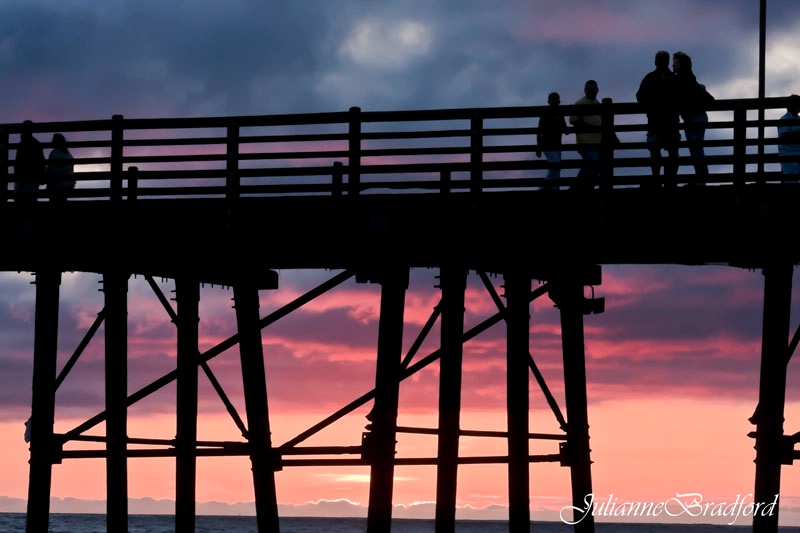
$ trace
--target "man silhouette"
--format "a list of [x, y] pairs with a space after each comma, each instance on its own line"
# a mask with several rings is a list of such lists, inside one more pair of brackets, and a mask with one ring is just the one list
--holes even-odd
[[32, 131], [33, 121], [27, 120], [23, 122], [14, 162], [14, 189], [16, 196], [16, 202], [28, 205], [36, 201], [36, 194], [41, 183], [44, 179], [46, 164], [43, 150], [40, 143], [33, 135]]
[[[560, 94], [552, 91], [548, 96], [548, 103], [550, 107], [542, 115], [539, 120], [537, 138], [537, 157], [544, 155], [549, 164], [547, 174], [545, 179], [549, 181], [560, 178], [562, 147], [562, 136], [568, 132], [564, 116], [556, 111], [560, 103]], [[544, 188], [557, 190], [558, 186], [549, 184]]]
[[[602, 119], [600, 115], [576, 115], [570, 117], [569, 121], [574, 127], [576, 138], [577, 150], [583, 161], [577, 177], [581, 180], [581, 185], [593, 186], [588, 180], [599, 178], [600, 170], [599, 162], [600, 156], [599, 149], [602, 137], [601, 132]], [[587, 80], [584, 87], [584, 96], [574, 103], [577, 105], [586, 105], [599, 104], [597, 97], [600, 88], [595, 80]]]
[[637, 101], [644, 105], [648, 120], [647, 137], [648, 147], [651, 157], [651, 169], [654, 177], [659, 177], [662, 164], [661, 150], [665, 150], [668, 154], [668, 159], [664, 165], [664, 174], [668, 184], [673, 186], [678, 166], [678, 145], [680, 138], [679, 117], [675, 79], [674, 73], [669, 69], [670, 61], [670, 56], [669, 52], [662, 50], [656, 53], [655, 60], [655, 69], [644, 77], [636, 94]]

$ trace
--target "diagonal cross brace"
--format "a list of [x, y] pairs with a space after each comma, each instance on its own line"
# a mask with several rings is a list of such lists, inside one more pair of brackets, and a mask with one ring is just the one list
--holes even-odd
[[[345, 281], [354, 275], [354, 270], [345, 270], [327, 281], [263, 318], [259, 322], [259, 327], [263, 329], [296, 310], [317, 297]], [[173, 381], [177, 378], [177, 371], [173, 370], [128, 396], [127, 401], [128, 407], [147, 396], [159, 390]], [[238, 344], [240, 335], [235, 334], [200, 355], [198, 365], [208, 361]], [[105, 421], [107, 416], [107, 411], [103, 411], [63, 435], [65, 442]]]

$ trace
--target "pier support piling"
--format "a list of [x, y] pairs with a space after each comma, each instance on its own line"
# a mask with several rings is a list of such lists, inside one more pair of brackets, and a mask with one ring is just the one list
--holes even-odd
[[558, 293], [557, 302], [560, 311], [562, 336], [563, 365], [566, 409], [567, 415], [567, 440], [562, 446], [563, 461], [570, 469], [572, 499], [574, 528], [575, 533], [594, 533], [594, 519], [589, 508], [583, 516], [576, 510], [585, 508], [586, 497], [593, 493], [592, 484], [589, 438], [588, 408], [583, 319], [584, 309], [583, 284], [576, 278], [566, 278], [553, 283], [554, 289]]
[[198, 280], [179, 276], [175, 281], [176, 287], [177, 315], [177, 347], [176, 452], [176, 482], [175, 527], [176, 533], [193, 533], [195, 529], [196, 503], [196, 456], [198, 401], [198, 371], [197, 360], [199, 356], [198, 343], [199, 308], [200, 291]]
[[128, 274], [114, 269], [103, 274], [103, 288], [106, 314], [105, 323], [105, 383], [106, 423], [106, 477], [107, 499], [107, 531], [112, 532], [126, 532], [128, 528], [127, 449], [127, 308]]
[[[763, 269], [764, 281], [764, 293], [761, 364], [760, 369], [759, 400], [756, 417], [756, 463], [754, 501], [765, 507], [772, 503], [780, 493], [781, 467], [784, 462], [791, 463], [791, 446], [784, 448], [784, 412], [787, 376], [787, 356], [791, 303], [792, 265], [787, 263], [768, 266]], [[771, 512], [753, 512], [753, 533], [776, 533], [778, 529], [778, 505], [771, 507]]]
[[34, 364], [32, 386], [32, 402], [30, 424], [30, 464], [28, 490], [26, 533], [47, 533], [49, 528], [50, 496], [52, 480], [52, 469], [58, 444], [54, 437], [54, 421], [56, 382], [59, 297], [61, 273], [56, 271], [41, 271], [36, 273], [35, 281], [36, 289], [35, 305]]
[[531, 279], [528, 274], [518, 271], [505, 273], [504, 280], [507, 304], [506, 315], [507, 337], [507, 392], [509, 527], [509, 533], [530, 532], [529, 418], [529, 371], [528, 366], [530, 317], [529, 300]]
[[455, 531], [455, 519], [459, 446], [462, 371], [462, 367], [465, 302], [466, 272], [463, 268], [446, 266], [440, 270], [440, 283], [442, 293], [441, 308], [441, 340], [442, 356], [440, 360], [439, 421], [435, 524], [435, 532], [440, 533], [451, 533]]
[[259, 299], [258, 290], [254, 285], [243, 283], [233, 287], [237, 323], [238, 327], [241, 364], [248, 429], [248, 438], [253, 479], [258, 531], [273, 532], [280, 532], [275, 479], [276, 462], [271, 442], [263, 348], [259, 320]]
[[396, 443], [400, 364], [402, 356], [402, 340], [405, 300], [405, 294], [408, 284], [408, 268], [394, 267], [383, 271], [377, 353], [375, 397], [373, 410], [370, 414], [371, 430], [369, 437], [370, 479], [367, 533], [385, 533], [391, 531], [394, 467]]

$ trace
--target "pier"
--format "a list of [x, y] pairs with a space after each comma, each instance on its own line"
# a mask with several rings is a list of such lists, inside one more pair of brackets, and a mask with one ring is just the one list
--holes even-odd
[[[0, 223], [6, 235], [0, 270], [34, 272], [36, 290], [33, 393], [27, 532], [47, 532], [52, 472], [62, 461], [101, 457], [106, 462], [108, 531], [127, 531], [127, 473], [129, 458], [175, 457], [177, 532], [194, 532], [197, 457], [249, 456], [259, 532], [279, 532], [275, 478], [282, 470], [307, 466], [361, 465], [370, 468], [367, 531], [374, 533], [391, 531], [394, 468], [405, 465], [436, 466], [436, 532], [454, 531], [459, 464], [508, 464], [509, 532], [530, 531], [530, 463], [555, 462], [569, 472], [574, 506], [580, 507], [592, 484], [583, 323], [604, 310], [602, 266], [630, 264], [722, 265], [760, 270], [765, 278], [759, 403], [754, 407], [755, 501], [769, 502], [780, 492], [781, 468], [800, 456], [793, 439], [796, 428], [783, 428], [787, 365], [800, 339], [800, 329], [792, 333], [790, 315], [792, 270], [800, 260], [800, 250], [786, 239], [800, 219], [800, 186], [779, 172], [775, 120], [763, 116], [784, 113], [786, 97], [712, 101], [705, 146], [709, 175], [696, 176], [685, 144], [681, 144], [680, 172], [673, 178], [651, 176], [642, 106], [607, 100], [596, 106], [561, 106], [563, 114], [601, 114], [603, 137], [598, 178], [576, 179], [581, 163], [574, 144], [565, 143], [561, 179], [545, 181], [546, 161], [534, 158], [537, 121], [546, 107], [340, 112], [300, 115], [101, 120], [34, 124], [34, 134], [42, 140], [55, 131], [66, 134], [75, 157], [77, 186], [64, 204], [48, 201], [45, 193], [31, 206], [16, 201], [12, 168], [19, 124], [0, 124]], [[380, 311], [374, 387], [286, 442], [272, 442], [262, 330], [345, 283], [369, 283], [380, 287]], [[507, 430], [463, 429], [460, 422], [462, 347], [491, 326], [506, 328]], [[176, 369], [131, 394], [127, 394], [127, 290], [133, 275], [148, 280], [177, 332]], [[102, 324], [105, 329], [105, 410], [67, 432], [54, 432], [55, 393]], [[101, 274], [104, 307], [64, 368], [57, 368], [56, 345], [61, 276], [65, 271]], [[550, 298], [561, 318], [565, 405], [559, 406], [538, 369], [530, 344], [530, 304], [537, 298]], [[177, 383], [177, 434], [159, 440], [128, 435], [126, 409], [171, 383]], [[431, 364], [440, 365], [437, 427], [399, 426], [399, 384]], [[237, 333], [204, 353], [198, 349], [199, 289], [203, 283], [232, 288]], [[410, 350], [403, 352], [404, 310], [410, 270], [437, 269], [439, 300]], [[197, 437], [198, 374], [208, 377], [242, 434], [242, 441], [200, 441]], [[330, 270], [329, 279], [272, 313], [261, 315], [259, 292], [281, 290], [278, 270]], [[303, 446], [307, 439], [364, 405], [372, 405], [365, 430], [348, 445]], [[239, 414], [207, 363], [235, 346], [240, 354], [245, 411]], [[470, 329], [464, 326], [464, 296], [467, 279], [481, 279], [497, 311]], [[562, 432], [542, 435], [529, 428], [529, 398], [532, 387], [541, 389]], [[460, 436], [505, 439], [507, 455], [459, 456]], [[399, 457], [395, 443], [408, 433], [436, 436], [436, 456]], [[777, 532], [778, 513], [753, 517], [753, 532]], [[440, 329], [439, 348], [426, 354], [419, 349], [437, 321]], [[158, 289], [157, 278], [175, 280], [175, 305]], [[552, 453], [531, 455], [531, 440], [552, 442]], [[594, 532], [593, 516], [577, 522], [575, 532]], [[104, 437], [86, 434], [104, 423]], [[499, 292], [488, 276], [503, 280]]]

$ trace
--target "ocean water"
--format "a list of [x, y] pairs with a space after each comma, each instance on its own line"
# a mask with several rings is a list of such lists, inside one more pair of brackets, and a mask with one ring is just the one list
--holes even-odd
[[[671, 524], [621, 524], [598, 522], [596, 526], [596, 533], [696, 533], [749, 532], [752, 528], [751, 524], [734, 526]], [[281, 533], [362, 533], [366, 531], [366, 518], [304, 518], [286, 517], [280, 519]], [[50, 533], [106, 533], [105, 516], [90, 514], [50, 514]], [[196, 533], [257, 533], [255, 516], [197, 516], [196, 521]], [[129, 533], [171, 533], [174, 529], [174, 517], [167, 515], [130, 515], [129, 520]], [[457, 533], [504, 533], [509, 529], [506, 521], [463, 520], [456, 524]], [[434, 520], [394, 519], [391, 533], [429, 533], [434, 531]], [[0, 533], [25, 532], [25, 515], [16, 513], [0, 513]], [[573, 527], [559, 522], [533, 522], [529, 531], [539, 533], [572, 533]], [[780, 527], [780, 533], [800, 533], [800, 527]]]

